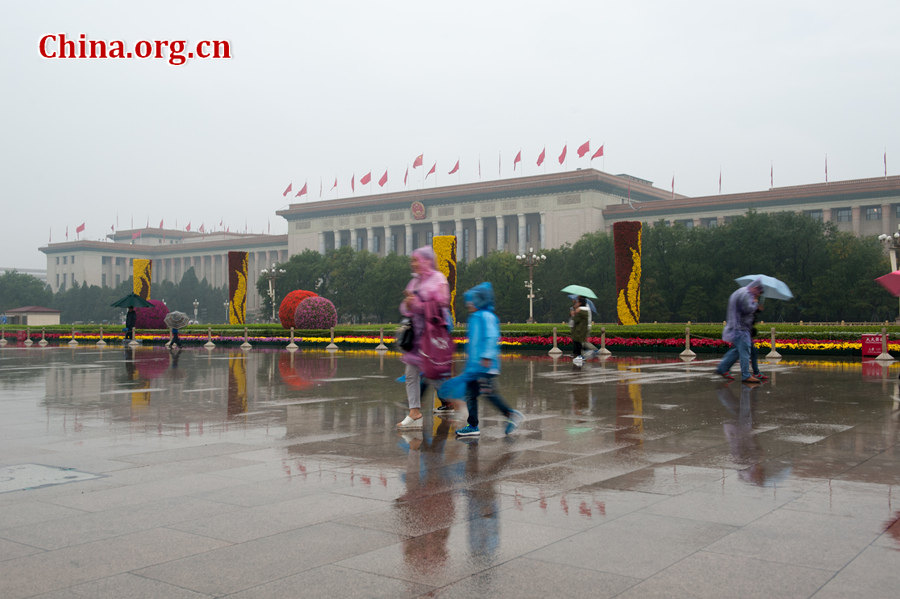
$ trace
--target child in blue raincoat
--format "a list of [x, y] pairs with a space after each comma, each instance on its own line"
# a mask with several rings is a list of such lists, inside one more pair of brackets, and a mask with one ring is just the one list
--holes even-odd
[[489, 282], [484, 282], [467, 291], [464, 295], [465, 304], [469, 312], [468, 327], [467, 361], [462, 374], [447, 381], [441, 388], [441, 397], [453, 398], [465, 394], [468, 410], [467, 426], [456, 431], [457, 437], [476, 437], [480, 435], [478, 413], [478, 396], [483, 395], [508, 419], [505, 431], [507, 435], [513, 432], [525, 418], [521, 413], [509, 407], [496, 390], [496, 379], [500, 372], [499, 353], [499, 321], [494, 311], [494, 294], [492, 286]]

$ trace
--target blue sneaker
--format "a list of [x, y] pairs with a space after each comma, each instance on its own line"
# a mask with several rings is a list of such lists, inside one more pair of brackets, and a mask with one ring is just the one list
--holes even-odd
[[520, 412], [516, 410], [512, 410], [507, 422], [505, 430], [505, 434], [509, 435], [516, 430], [525, 419], [524, 415]]
[[479, 428], [468, 425], [456, 431], [456, 437], [469, 437], [480, 436]]

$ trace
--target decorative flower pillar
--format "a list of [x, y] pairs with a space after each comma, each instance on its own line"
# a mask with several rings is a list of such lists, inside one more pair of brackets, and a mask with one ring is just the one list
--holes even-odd
[[433, 236], [432, 244], [436, 259], [438, 270], [444, 274], [448, 280], [450, 292], [450, 302], [451, 316], [456, 322], [454, 306], [456, 293], [457, 273], [457, 237], [454, 235]]
[[246, 306], [248, 286], [248, 251], [228, 251], [229, 307], [228, 310], [229, 324], [246, 324]]
[[148, 259], [135, 259], [133, 262], [133, 292], [145, 300], [150, 300], [152, 265], [152, 260]]
[[642, 223], [637, 221], [614, 222], [613, 229], [615, 256], [617, 300], [617, 316], [619, 324], [638, 324], [640, 320], [641, 247], [641, 241]]

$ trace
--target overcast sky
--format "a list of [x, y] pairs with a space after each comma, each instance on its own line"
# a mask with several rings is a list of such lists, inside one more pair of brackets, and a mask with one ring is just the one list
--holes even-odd
[[[166, 225], [217, 228], [220, 221], [233, 230], [284, 233], [287, 225], [274, 211], [299, 201], [348, 196], [351, 175], [357, 178], [357, 195], [403, 189], [404, 171], [423, 152], [425, 169], [410, 170], [409, 190], [422, 186], [424, 172], [437, 162], [437, 184], [477, 181], [479, 159], [482, 179], [562, 170], [556, 158], [568, 143], [567, 170], [591, 166], [612, 174], [626, 173], [653, 181], [658, 188], [688, 195], [715, 195], [721, 169], [723, 194], [767, 189], [772, 169], [776, 187], [824, 181], [826, 153], [829, 181], [883, 176], [886, 151], [888, 175], [900, 173], [900, 34], [900, 3], [893, 1], [653, 1], [518, 2], [495, 1], [163, 1], [151, 2], [38, 0], [5, 3], [0, 30], [0, 171], [4, 225], [0, 241], [0, 267], [45, 268], [41, 245], [75, 238], [75, 226], [86, 223], [81, 239], [101, 239], [114, 228]], [[179, 67], [162, 60], [47, 59], [40, 56], [40, 39], [61, 32], [71, 39], [122, 40], [131, 49], [141, 40], [228, 40], [233, 58], [227, 60], [191, 60]], [[576, 147], [589, 139], [592, 153], [604, 144], [604, 158], [577, 160]], [[360, 188], [359, 178], [371, 170], [374, 182]], [[548, 159], [540, 169], [534, 163], [545, 146]], [[524, 158], [514, 173], [512, 161], [520, 149]], [[389, 181], [383, 189], [376, 182], [386, 169]], [[310, 195], [294, 197], [306, 181]], [[447, 175], [458, 158], [460, 173]]]

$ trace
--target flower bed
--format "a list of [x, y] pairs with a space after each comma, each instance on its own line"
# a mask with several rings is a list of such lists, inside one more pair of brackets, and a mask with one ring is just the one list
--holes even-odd
[[[862, 344], [860, 340], [792, 338], [776, 340], [776, 350], [782, 355], [836, 355], [861, 356]], [[684, 337], [652, 338], [611, 336], [606, 338], [605, 346], [612, 352], [642, 352], [679, 353], [684, 350]], [[553, 336], [518, 335], [500, 337], [501, 349], [508, 351], [524, 350], [549, 351], [553, 346]], [[378, 335], [348, 334], [334, 336], [333, 342], [342, 350], [369, 349], [376, 348], [383, 339]], [[217, 345], [242, 345], [246, 338], [242, 335], [194, 334], [183, 332], [180, 336], [182, 344], [200, 346], [210, 340]], [[691, 337], [690, 346], [695, 353], [722, 354], [731, 346], [720, 339]], [[290, 335], [248, 335], [246, 339], [252, 346], [283, 347], [291, 342]], [[328, 333], [294, 336], [294, 342], [299, 346], [325, 347], [333, 341]], [[135, 338], [146, 345], [163, 345], [169, 340], [168, 331], [138, 331]], [[26, 338], [26, 329], [7, 327], [0, 334], [9, 343], [22, 343]], [[45, 333], [43, 338], [53, 345], [66, 345], [73, 337], [71, 333], [54, 331]], [[99, 333], [81, 333], [76, 331], [74, 339], [80, 343], [96, 343], [100, 338]], [[124, 339], [121, 327], [113, 327], [114, 332], [104, 332], [103, 339], [108, 342], [120, 342]], [[763, 356], [771, 350], [770, 338], [756, 340], [755, 344]], [[571, 337], [557, 335], [557, 347], [565, 351], [571, 347]], [[889, 340], [887, 346], [889, 352], [900, 353], [900, 340]], [[453, 338], [459, 351], [463, 351], [468, 340], [461, 335]], [[386, 334], [382, 343], [391, 350], [396, 350], [393, 337]], [[41, 330], [31, 327], [30, 337], [35, 343], [42, 338]], [[599, 348], [601, 344], [601, 337], [593, 336], [588, 339]]]

